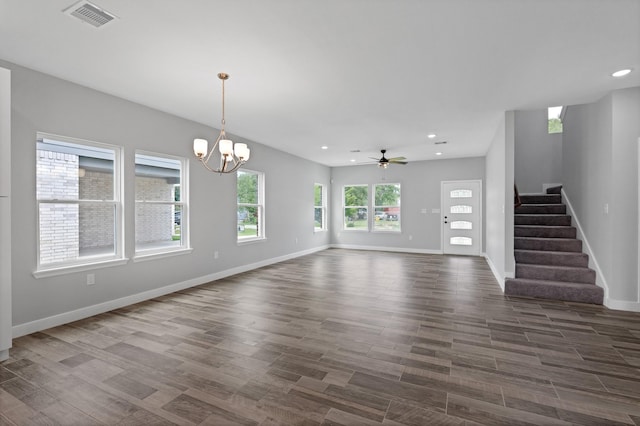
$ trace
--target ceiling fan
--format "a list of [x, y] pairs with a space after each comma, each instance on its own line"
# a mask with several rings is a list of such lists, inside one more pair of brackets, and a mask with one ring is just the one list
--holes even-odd
[[373, 157], [368, 157], [370, 158], [377, 161], [378, 166], [386, 169], [389, 165], [390, 164], [398, 164], [405, 165], [409, 162], [407, 162], [405, 157], [398, 157], [388, 158], [388, 159], [385, 157], [386, 149], [381, 149], [382, 157], [378, 159]]

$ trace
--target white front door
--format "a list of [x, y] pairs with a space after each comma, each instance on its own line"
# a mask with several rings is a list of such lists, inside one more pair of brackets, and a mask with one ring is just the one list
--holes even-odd
[[481, 181], [477, 180], [470, 181], [445, 181], [441, 182], [442, 200], [441, 216], [442, 221], [443, 249], [444, 254], [468, 255], [481, 255], [481, 234]]

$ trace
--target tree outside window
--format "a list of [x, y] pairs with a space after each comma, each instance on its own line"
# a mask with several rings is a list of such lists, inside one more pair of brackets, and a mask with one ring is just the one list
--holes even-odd
[[373, 231], [383, 231], [400, 232], [401, 228], [400, 223], [401, 210], [400, 207], [401, 191], [400, 184], [376, 184], [374, 187], [374, 212]]
[[314, 230], [319, 231], [326, 230], [326, 195], [325, 186], [321, 184], [314, 184]]
[[237, 172], [237, 236], [239, 241], [264, 238], [264, 197], [263, 193], [264, 181], [264, 175], [258, 172], [242, 170]]
[[343, 188], [344, 216], [344, 229], [349, 230], [368, 230], [368, 185], [350, 185]]

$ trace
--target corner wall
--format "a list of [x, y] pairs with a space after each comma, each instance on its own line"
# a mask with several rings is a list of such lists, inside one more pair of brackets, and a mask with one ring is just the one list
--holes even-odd
[[605, 305], [616, 309], [640, 310], [638, 271], [638, 192], [634, 185], [638, 182], [638, 138], [640, 134], [640, 87], [615, 91], [594, 103], [568, 107], [564, 122], [563, 147], [563, 181], [565, 194], [574, 211], [585, 245], [590, 249], [591, 267], [599, 266], [599, 284], [605, 286]]
[[[330, 168], [233, 136], [234, 141], [249, 143], [252, 156], [245, 168], [264, 172], [266, 191], [266, 240], [250, 244], [237, 244], [236, 175], [219, 175], [206, 171], [193, 157], [192, 142], [195, 137], [216, 138], [216, 129], [174, 116], [10, 63], [0, 61], [0, 65], [12, 70], [12, 207], [11, 226], [14, 230], [11, 241], [13, 293], [13, 333], [20, 335], [94, 314], [165, 293], [200, 284], [227, 275], [326, 248], [329, 244], [329, 232], [314, 233], [313, 209], [314, 183], [330, 184]], [[36, 135], [38, 131], [111, 144], [124, 147], [124, 203], [125, 255], [129, 260], [128, 264], [92, 270], [95, 275], [95, 285], [87, 286], [86, 271], [38, 279], [32, 274], [36, 266], [37, 223], [36, 204]], [[150, 260], [134, 260], [135, 233], [134, 218], [135, 149], [189, 158], [191, 253]], [[219, 258], [214, 258], [214, 251], [219, 252]]]

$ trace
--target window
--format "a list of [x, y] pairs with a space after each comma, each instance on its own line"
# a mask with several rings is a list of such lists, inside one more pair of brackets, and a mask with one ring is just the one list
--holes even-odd
[[245, 170], [237, 171], [237, 236], [239, 242], [248, 241], [265, 238], [264, 227], [264, 173]]
[[119, 147], [98, 143], [38, 133], [36, 155], [36, 189], [38, 224], [38, 241], [37, 272], [71, 266], [92, 264], [109, 260], [123, 259], [122, 238], [122, 219], [120, 167], [121, 151]]
[[376, 184], [374, 187], [375, 200], [374, 198], [374, 212], [373, 231], [393, 231], [398, 232], [401, 230], [400, 223], [400, 184]]
[[314, 231], [322, 231], [327, 229], [326, 212], [326, 194], [325, 185], [319, 184], [314, 184]]
[[151, 254], [168, 252], [188, 247], [187, 226], [188, 217], [186, 200], [187, 191], [185, 186], [184, 159], [156, 154], [137, 152], [135, 156], [135, 249], [137, 254]]
[[548, 107], [548, 134], [559, 133], [563, 133], [563, 127], [561, 119], [562, 107], [560, 106], [555, 107]]
[[344, 229], [349, 230], [368, 230], [368, 185], [352, 185], [350, 186], [344, 186], [343, 190], [344, 216]]

